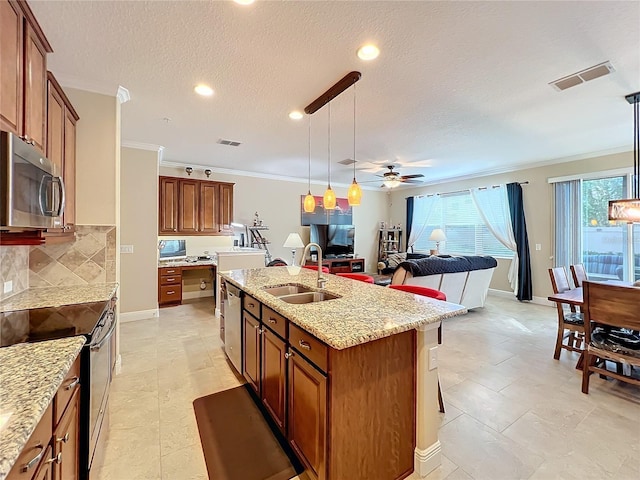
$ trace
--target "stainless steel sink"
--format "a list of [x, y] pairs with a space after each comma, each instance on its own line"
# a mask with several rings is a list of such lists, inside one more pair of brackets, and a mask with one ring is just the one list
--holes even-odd
[[324, 292], [306, 292], [288, 295], [281, 296], [279, 297], [282, 301], [293, 304], [305, 304], [324, 301], [334, 299], [341, 298], [340, 296]]
[[305, 292], [309, 292], [312, 290], [309, 288], [301, 285], [293, 284], [289, 284], [280, 286], [264, 288], [264, 291], [268, 293], [277, 297]]

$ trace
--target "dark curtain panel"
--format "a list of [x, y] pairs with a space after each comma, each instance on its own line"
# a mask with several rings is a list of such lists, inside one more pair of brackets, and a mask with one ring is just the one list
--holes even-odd
[[406, 228], [405, 247], [405, 251], [408, 251], [409, 239], [411, 232], [412, 226], [412, 222], [414, 206], [414, 197], [406, 197]]
[[532, 300], [532, 284], [530, 255], [525, 216], [523, 204], [522, 189], [519, 183], [508, 183], [507, 189], [511, 221], [517, 246], [517, 250], [519, 259], [518, 270], [518, 290], [516, 295], [518, 300]]

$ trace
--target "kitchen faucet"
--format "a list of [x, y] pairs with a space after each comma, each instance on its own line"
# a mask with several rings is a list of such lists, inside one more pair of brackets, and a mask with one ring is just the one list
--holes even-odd
[[317, 265], [318, 269], [317, 282], [317, 288], [325, 288], [326, 279], [321, 276], [322, 270], [322, 248], [317, 243], [309, 242], [305, 247], [303, 251], [302, 257], [301, 266], [304, 266], [306, 262], [306, 256], [308, 251], [311, 246], [316, 246], [319, 252], [318, 255], [318, 260]]

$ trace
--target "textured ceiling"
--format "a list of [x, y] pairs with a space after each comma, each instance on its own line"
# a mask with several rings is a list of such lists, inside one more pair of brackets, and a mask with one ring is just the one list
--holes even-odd
[[[119, 84], [130, 90], [131, 101], [122, 106], [122, 140], [165, 146], [164, 157], [167, 161], [307, 179], [308, 118], [295, 122], [288, 118], [289, 110], [301, 110], [351, 69], [363, 72], [357, 87], [357, 157], [360, 181], [375, 180], [376, 165], [396, 163], [401, 174], [423, 173], [428, 183], [455, 177], [512, 169], [572, 156], [632, 148], [632, 109], [623, 96], [640, 89], [640, 2], [274, 2], [260, 2], [244, 7], [231, 2], [29, 1], [54, 49], [48, 66], [64, 84], [114, 95]], [[352, 170], [335, 162], [353, 157], [353, 92], [349, 89], [331, 103], [331, 158], [333, 183], [350, 183]], [[327, 179], [328, 116], [326, 107], [311, 116], [312, 179]], [[609, 59], [616, 72], [562, 92], [555, 91], [547, 83]], [[380, 58], [369, 63], [357, 59], [356, 48], [371, 40], [381, 48]], [[201, 82], [211, 85], [216, 94], [208, 99], [195, 95], [192, 87]], [[219, 138], [242, 142], [240, 148], [216, 144]]]

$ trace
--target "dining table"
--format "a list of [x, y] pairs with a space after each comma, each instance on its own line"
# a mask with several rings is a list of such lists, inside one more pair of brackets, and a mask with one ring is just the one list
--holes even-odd
[[[584, 304], [583, 295], [583, 287], [577, 287], [569, 290], [551, 295], [548, 298], [549, 301], [558, 302], [580, 307]], [[609, 280], [605, 282], [600, 282], [611, 285], [626, 286], [630, 286], [635, 285], [631, 282], [618, 280]]]

